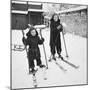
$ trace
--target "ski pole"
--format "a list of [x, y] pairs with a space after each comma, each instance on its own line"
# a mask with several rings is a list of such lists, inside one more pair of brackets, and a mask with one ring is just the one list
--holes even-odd
[[[24, 38], [24, 31], [22, 29], [22, 34]], [[27, 49], [25, 44], [25, 49], [27, 54]]]
[[[25, 46], [26, 53], [27, 55], [27, 59], [28, 57], [28, 52], [26, 46], [27, 45], [23, 45]], [[24, 38], [24, 31], [22, 29], [22, 34]], [[29, 58], [28, 60], [28, 66], [29, 66]], [[28, 67], [28, 68], [29, 68], [29, 67]]]
[[[47, 68], [48, 70], [48, 65], [46, 53], [44, 44], [43, 42], [43, 47], [45, 58]], [[42, 35], [41, 30], [40, 28], [40, 33], [42, 39]]]
[[67, 59], [69, 57], [67, 51], [67, 49], [65, 39], [63, 31], [62, 30], [62, 35], [64, 43], [66, 55]]

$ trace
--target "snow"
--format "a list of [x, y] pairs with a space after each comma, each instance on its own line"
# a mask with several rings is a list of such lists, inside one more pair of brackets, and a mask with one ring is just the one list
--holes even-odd
[[[47, 69], [46, 74], [47, 80], [43, 80], [43, 74], [41, 70], [39, 70], [36, 74], [37, 81], [38, 85], [38, 87], [46, 87], [57, 86], [74, 85], [87, 84], [87, 38], [79, 37], [81, 36], [76, 36], [72, 34], [66, 33], [64, 36], [65, 38], [67, 49], [69, 57], [68, 61], [69, 61], [76, 65], [79, 65], [79, 68], [77, 69], [72, 68], [72, 67], [60, 60], [58, 60], [58, 63], [66, 69], [67, 69], [67, 72], [64, 72], [61, 70], [59, 68], [54, 62], [54, 61], [48, 63], [49, 68]], [[12, 87], [13, 89], [20, 88], [33, 88], [33, 86], [32, 75], [28, 75], [28, 62], [26, 52], [25, 50], [21, 52], [12, 50]], [[45, 42], [44, 42], [46, 53], [47, 59], [49, 59], [51, 54], [50, 55], [49, 38], [50, 33], [48, 28], [42, 30], [42, 35], [45, 39]], [[12, 44], [18, 44], [23, 45], [22, 41], [22, 32], [20, 31], [13, 30], [12, 33]], [[45, 63], [45, 58], [42, 44], [40, 47], [41, 55], [42, 56], [41, 59], [44, 65]], [[66, 56], [64, 45], [63, 39], [61, 33], [62, 49], [62, 57], [63, 55], [66, 60], [65, 54]]]

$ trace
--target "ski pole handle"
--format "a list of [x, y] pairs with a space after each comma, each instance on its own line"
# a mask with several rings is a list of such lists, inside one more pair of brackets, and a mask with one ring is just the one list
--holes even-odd
[[41, 38], [42, 38], [41, 28], [40, 30], [40, 34]]
[[64, 34], [62, 30], [62, 35], [64, 43], [66, 54], [67, 59], [69, 57], [68, 54], [66, 44]]
[[22, 34], [24, 38], [24, 31], [22, 29]]

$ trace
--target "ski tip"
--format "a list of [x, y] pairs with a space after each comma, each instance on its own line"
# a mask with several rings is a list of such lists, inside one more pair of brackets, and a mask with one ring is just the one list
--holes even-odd
[[76, 66], [76, 70], [77, 69], [81, 66], [77, 65], [79, 66]]

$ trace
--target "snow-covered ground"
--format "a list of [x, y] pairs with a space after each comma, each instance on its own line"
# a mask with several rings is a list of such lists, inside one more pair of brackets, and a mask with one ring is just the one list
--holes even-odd
[[[66, 70], [67, 68], [67, 72], [64, 72], [61, 70], [59, 68], [53, 61], [48, 63], [49, 68], [47, 69], [46, 74], [47, 80], [43, 80], [43, 76], [40, 70], [36, 73], [37, 80], [38, 86], [39, 87], [57, 86], [74, 85], [87, 84], [87, 40], [88, 39], [77, 36], [76, 36], [72, 34], [67, 33], [65, 34], [65, 38], [68, 54], [69, 54], [69, 58], [68, 61], [69, 61], [75, 64], [75, 65], [79, 65], [79, 68], [77, 69], [72, 68], [72, 67], [60, 60], [58, 60], [58, 63], [64, 67]], [[28, 75], [28, 62], [26, 52], [25, 50], [21, 52], [19, 51], [13, 51], [12, 49], [12, 87], [13, 89], [18, 88], [33, 88], [33, 86], [32, 75]], [[48, 29], [46, 29], [42, 31], [42, 34], [45, 39], [45, 42], [44, 42], [47, 58], [48, 60], [50, 56], [49, 39], [49, 33], [50, 33]], [[12, 44], [18, 44], [23, 45], [22, 40], [22, 33], [21, 31], [17, 31], [13, 30], [12, 33]], [[45, 65], [45, 58], [43, 50], [43, 46], [42, 45], [40, 46], [41, 56], [42, 61]], [[65, 52], [64, 45], [62, 35], [61, 33], [62, 49], [62, 56], [66, 57], [64, 56], [66, 55]]]

